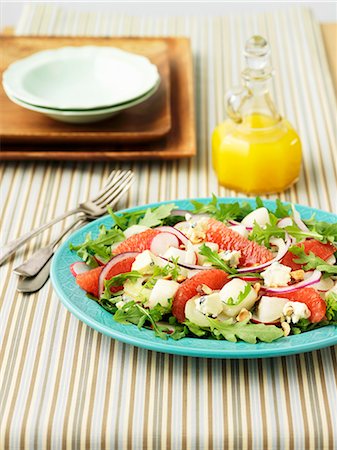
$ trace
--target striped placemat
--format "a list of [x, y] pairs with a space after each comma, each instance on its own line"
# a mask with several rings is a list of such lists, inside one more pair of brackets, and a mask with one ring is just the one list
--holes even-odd
[[[101, 335], [77, 320], [59, 303], [49, 283], [38, 293], [28, 296], [16, 293], [16, 282], [12, 269], [64, 227], [64, 223], [38, 238], [1, 269], [0, 370], [2, 409], [0, 413], [0, 449], [7, 449], [191, 449], [334, 449], [337, 445], [337, 347], [295, 356], [261, 360], [209, 360], [160, 354], [125, 345]], [[240, 56], [245, 41], [253, 32], [265, 35], [271, 44], [276, 72], [273, 94], [281, 110], [297, 128], [303, 141], [304, 159], [302, 175], [297, 185], [280, 196], [283, 199], [337, 212], [336, 130], [335, 125], [336, 103], [319, 27], [307, 9], [292, 9], [253, 16], [201, 18], [185, 17], [142, 18], [109, 13], [86, 14], [34, 3], [25, 6], [16, 34], [67, 35], [186, 35], [191, 37], [195, 60], [198, 144], [198, 157], [185, 161], [130, 163], [126, 164], [82, 163], [7, 163], [0, 166], [2, 220], [1, 237], [4, 242], [14, 238], [70, 208], [99, 188], [113, 166], [134, 169], [137, 181], [119, 208], [169, 199], [211, 195], [238, 195], [219, 186], [212, 170], [209, 141], [212, 129], [224, 116], [223, 96], [227, 88], [238, 83], [242, 60]]]

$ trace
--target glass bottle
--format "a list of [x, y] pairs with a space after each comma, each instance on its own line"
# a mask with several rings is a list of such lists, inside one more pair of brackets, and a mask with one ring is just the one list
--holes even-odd
[[226, 96], [226, 110], [229, 118], [215, 128], [212, 138], [212, 152], [213, 166], [218, 177], [220, 184], [231, 189], [248, 193], [270, 193], [283, 191], [297, 181], [299, 175], [302, 155], [300, 139], [290, 123], [278, 113], [270, 96], [268, 87], [273, 74], [270, 62], [270, 49], [266, 40], [260, 36], [253, 36], [246, 42], [245, 51], [246, 68], [242, 71], [243, 86], [230, 90]]

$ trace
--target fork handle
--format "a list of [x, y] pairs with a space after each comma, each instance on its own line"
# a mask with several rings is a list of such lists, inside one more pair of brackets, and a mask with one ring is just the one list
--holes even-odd
[[24, 244], [34, 237], [40, 233], [44, 231], [58, 222], [69, 216], [83, 211], [81, 208], [76, 208], [66, 212], [47, 223], [28, 232], [19, 238], [14, 240], [3, 246], [1, 250], [0, 261], [0, 266], [19, 248]]
[[41, 248], [34, 253], [31, 257], [22, 264], [14, 269], [14, 273], [22, 276], [29, 277], [35, 276], [43, 267], [54, 254], [54, 250], [59, 241], [73, 228], [77, 225], [87, 220], [86, 217], [78, 217], [55, 238], [52, 243], [45, 247]]

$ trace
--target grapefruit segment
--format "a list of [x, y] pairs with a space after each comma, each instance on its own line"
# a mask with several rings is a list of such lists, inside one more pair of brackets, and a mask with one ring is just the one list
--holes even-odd
[[[315, 289], [309, 287], [307, 288], [302, 288], [292, 292], [284, 293], [278, 293], [277, 297], [288, 299], [290, 301], [301, 302], [306, 304], [311, 313], [309, 319], [312, 323], [316, 323], [321, 321], [325, 317], [326, 309], [326, 304], [324, 300], [320, 296]], [[267, 296], [272, 296], [275, 294], [271, 294]]]
[[251, 266], [265, 263], [273, 259], [273, 255], [266, 247], [262, 246], [255, 242], [249, 240], [232, 229], [228, 227], [221, 222], [214, 219], [209, 219], [208, 224], [208, 228], [206, 232], [206, 242], [216, 242], [221, 250], [234, 250], [241, 251], [240, 265], [245, 266]]
[[114, 249], [113, 253], [118, 254], [128, 252], [135, 252], [133, 251], [141, 252], [146, 250], [150, 250], [150, 248], [153, 238], [158, 235], [160, 231], [153, 229], [149, 229], [142, 232], [131, 236], [121, 243]]
[[[310, 239], [295, 245], [299, 247], [303, 246], [306, 254], [313, 253], [318, 257], [324, 260], [326, 260], [333, 255], [336, 249], [330, 242], [325, 244], [314, 239]], [[302, 265], [294, 262], [298, 257], [292, 253], [293, 252], [288, 251], [282, 260], [282, 264], [292, 268], [292, 270], [296, 270], [301, 269]]]
[[200, 272], [188, 279], [183, 282], [178, 289], [174, 297], [172, 305], [172, 314], [176, 317], [179, 322], [184, 322], [185, 318], [185, 306], [188, 300], [198, 294], [198, 287], [204, 284], [214, 290], [221, 289], [229, 280], [228, 275], [224, 271], [217, 269], [211, 269], [200, 273]]
[[76, 283], [84, 290], [88, 293], [91, 294], [97, 298], [98, 298], [98, 282], [100, 274], [103, 269], [103, 266], [98, 266], [100, 267], [95, 268], [83, 273], [77, 275], [76, 278]]

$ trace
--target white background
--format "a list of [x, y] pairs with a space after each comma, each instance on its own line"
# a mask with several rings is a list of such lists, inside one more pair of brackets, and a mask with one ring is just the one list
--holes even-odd
[[195, 1], [188, 2], [170, 1], [161, 1], [145, 2], [140, 0], [131, 2], [127, 1], [122, 2], [112, 1], [69, 2], [67, 1], [45, 1], [41, 2], [35, 1], [26, 2], [4, 1], [1, 2], [1, 28], [8, 26], [15, 26], [21, 14], [22, 9], [25, 3], [46, 3], [82, 11], [107, 11], [137, 15], [150, 15], [154, 16], [161, 15], [222, 15], [269, 11], [300, 5], [311, 8], [317, 20], [321, 22], [333, 22], [337, 21], [337, 4], [336, 0], [331, 1], [311, 2], [306, 1], [302, 2], [289, 2], [285, 1], [281, 2], [275, 1], [259, 2], [251, 1], [241, 2], [217, 1], [219, 2]]

